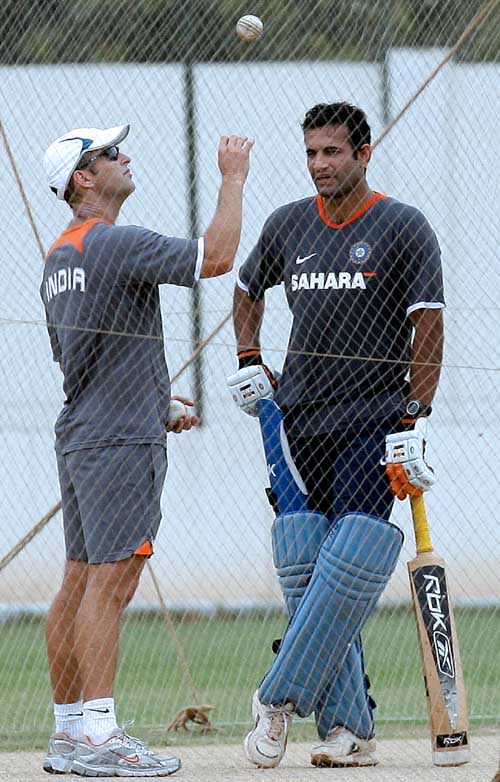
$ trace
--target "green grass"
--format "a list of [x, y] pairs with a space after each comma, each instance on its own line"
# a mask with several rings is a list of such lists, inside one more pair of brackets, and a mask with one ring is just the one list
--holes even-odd
[[[250, 720], [249, 703], [253, 691], [273, 659], [270, 642], [282, 634], [286, 624], [284, 616], [278, 613], [245, 613], [238, 616], [220, 614], [213, 617], [187, 615], [176, 619], [175, 632], [185, 654], [197, 697], [193, 693], [177, 655], [175, 643], [162, 615], [129, 613], [123, 623], [120, 663], [116, 686], [116, 696], [119, 719], [135, 718], [134, 732], [158, 744], [169, 742], [239, 740]], [[0, 624], [0, 748], [43, 747], [52, 728], [51, 699], [44, 645], [44, 623], [40, 618], [26, 617]], [[417, 639], [413, 615], [408, 609], [383, 610], [374, 613], [364, 632], [366, 667], [372, 682], [372, 693], [378, 703], [376, 714], [379, 734], [389, 735], [425, 729], [426, 710]], [[500, 611], [493, 609], [463, 609], [456, 612], [472, 722], [479, 729], [495, 724], [500, 716], [498, 701], [500, 658]], [[180, 709], [196, 701], [215, 705], [214, 719], [219, 731], [211, 737], [188, 734], [166, 734], [165, 727]], [[294, 731], [296, 738], [309, 738], [315, 731], [310, 720]]]

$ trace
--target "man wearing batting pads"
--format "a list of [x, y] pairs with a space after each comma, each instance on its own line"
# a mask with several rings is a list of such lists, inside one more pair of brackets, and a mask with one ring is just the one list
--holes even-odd
[[43, 766], [48, 773], [74, 773], [84, 776], [163, 777], [178, 771], [181, 762], [174, 755], [158, 755], [119, 726], [115, 715], [114, 682], [117, 667], [120, 617], [135, 593], [146, 559], [151, 556], [161, 517], [161, 496], [167, 469], [167, 431], [179, 432], [199, 422], [196, 416], [185, 413], [175, 422], [170, 415], [170, 380], [165, 359], [159, 286], [165, 283], [192, 288], [202, 278], [215, 277], [230, 271], [240, 239], [243, 195], [253, 141], [239, 136], [221, 137], [217, 156], [222, 180], [213, 219], [202, 237], [188, 239], [168, 237], [142, 227], [117, 223], [122, 205], [135, 190], [130, 157], [118, 146], [128, 137], [129, 125], [108, 128], [77, 128], [56, 139], [46, 151], [45, 165], [51, 190], [72, 209], [72, 220], [47, 253], [41, 291], [53, 355], [63, 374], [66, 400], [56, 423], [56, 453], [61, 492], [67, 563], [62, 584], [47, 619], [46, 639], [54, 705], [55, 728]]
[[[395, 493], [401, 499], [430, 488], [435, 478], [425, 459], [425, 424], [438, 382], [442, 351], [442, 310], [444, 303], [439, 245], [426, 218], [415, 208], [369, 189], [365, 173], [371, 157], [371, 134], [364, 112], [346, 103], [316, 105], [307, 112], [303, 125], [308, 168], [318, 194], [281, 207], [267, 219], [257, 244], [239, 272], [234, 301], [234, 323], [238, 346], [239, 371], [227, 380], [234, 399], [244, 412], [260, 416], [265, 444], [278, 426], [280, 446], [304, 489], [302, 504], [295, 491], [293, 502], [280, 507], [272, 530], [274, 561], [291, 620], [275, 660], [252, 700], [255, 727], [245, 738], [246, 757], [259, 767], [276, 767], [285, 752], [288, 729], [293, 717], [315, 713], [320, 742], [310, 753], [314, 766], [375, 765], [373, 705], [364, 671], [360, 632], [395, 568], [402, 543], [402, 532], [389, 521]], [[259, 338], [266, 289], [283, 283], [293, 320], [286, 358], [279, 383], [262, 361]], [[267, 401], [273, 397], [277, 405], [270, 420]]]

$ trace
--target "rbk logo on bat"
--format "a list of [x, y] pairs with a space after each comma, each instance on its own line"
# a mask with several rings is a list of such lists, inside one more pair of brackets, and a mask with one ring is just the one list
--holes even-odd
[[459, 733], [444, 735], [438, 735], [436, 738], [437, 748], [443, 748], [459, 746], [465, 746], [468, 742], [467, 732], [464, 731]]
[[427, 633], [431, 646], [433, 654], [442, 682], [455, 677], [456, 668], [454, 659], [448, 598], [444, 568], [433, 565], [427, 567], [423, 567], [414, 572], [413, 578]]
[[443, 633], [435, 632], [434, 635], [434, 643], [437, 653], [437, 659], [438, 657], [440, 671], [451, 678], [454, 678], [455, 670], [452, 650], [450, 641]]

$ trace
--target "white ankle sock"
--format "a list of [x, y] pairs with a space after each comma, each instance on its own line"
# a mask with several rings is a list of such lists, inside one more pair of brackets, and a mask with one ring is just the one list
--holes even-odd
[[68, 704], [54, 704], [55, 730], [56, 733], [65, 733], [73, 738], [81, 738], [83, 735], [83, 700], [77, 702]]
[[83, 707], [83, 733], [87, 736], [95, 743], [99, 743], [107, 738], [112, 731], [117, 727], [115, 712], [114, 698], [101, 698], [84, 702]]

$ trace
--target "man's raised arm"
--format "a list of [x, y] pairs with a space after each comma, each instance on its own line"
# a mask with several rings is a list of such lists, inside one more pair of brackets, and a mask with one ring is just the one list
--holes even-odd
[[241, 235], [242, 218], [243, 189], [247, 178], [249, 167], [249, 157], [254, 141], [245, 137], [235, 136], [223, 136], [219, 142], [218, 158], [219, 168], [222, 175], [222, 180], [219, 191], [217, 206], [211, 222], [204, 235], [204, 259], [201, 272], [201, 278], [217, 276], [231, 271]]

